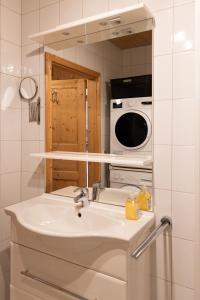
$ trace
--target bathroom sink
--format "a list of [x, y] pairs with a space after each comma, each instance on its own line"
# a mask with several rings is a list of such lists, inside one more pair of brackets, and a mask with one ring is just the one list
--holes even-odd
[[89, 207], [80, 209], [79, 213], [75, 209], [73, 199], [65, 197], [47, 194], [43, 195], [8, 207], [4, 209], [8, 215], [16, 217], [19, 224], [30, 231], [43, 235], [49, 236], [71, 238], [76, 237], [99, 237], [121, 239], [119, 240], [130, 241], [133, 236], [145, 227], [154, 223], [154, 214], [150, 212], [143, 213], [140, 219], [136, 221], [129, 221], [124, 218], [124, 208], [97, 203], [91, 203]]

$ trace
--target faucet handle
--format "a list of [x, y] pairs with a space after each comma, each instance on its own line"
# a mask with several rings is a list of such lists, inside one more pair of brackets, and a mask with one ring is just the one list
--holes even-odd
[[104, 188], [102, 183], [101, 182], [97, 182], [93, 184], [92, 187], [94, 188], [98, 188], [103, 189]]
[[73, 192], [81, 191], [79, 192], [81, 192], [80, 195], [84, 196], [88, 196], [89, 195], [89, 191], [87, 187], [77, 187]]

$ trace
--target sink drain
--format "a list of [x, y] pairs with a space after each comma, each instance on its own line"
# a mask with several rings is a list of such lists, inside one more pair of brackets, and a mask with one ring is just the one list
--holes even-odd
[[80, 219], [82, 216], [82, 214], [80, 212], [77, 214]]

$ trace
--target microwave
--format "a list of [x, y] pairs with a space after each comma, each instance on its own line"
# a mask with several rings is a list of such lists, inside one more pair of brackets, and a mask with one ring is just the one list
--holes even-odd
[[110, 80], [111, 94], [112, 99], [134, 98], [145, 97], [151, 97], [152, 95], [152, 75], [150, 74], [151, 75], [146, 75], [123, 78], [115, 79]]

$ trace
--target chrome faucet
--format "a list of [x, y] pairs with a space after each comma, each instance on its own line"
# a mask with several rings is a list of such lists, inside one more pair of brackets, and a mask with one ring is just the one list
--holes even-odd
[[76, 208], [79, 208], [88, 207], [90, 203], [89, 200], [89, 191], [87, 187], [79, 187], [74, 190], [74, 192], [80, 191], [80, 194], [74, 197], [74, 201]]
[[100, 182], [93, 184], [92, 189], [92, 201], [97, 201], [99, 200], [99, 196], [102, 190], [103, 191], [105, 189]]

